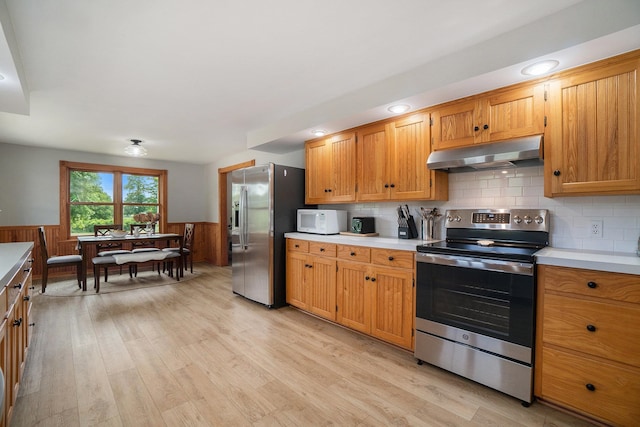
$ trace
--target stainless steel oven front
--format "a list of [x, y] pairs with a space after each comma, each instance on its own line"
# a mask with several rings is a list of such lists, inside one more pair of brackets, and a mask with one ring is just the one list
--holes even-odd
[[533, 262], [481, 258], [472, 256], [435, 254], [417, 252], [416, 257], [416, 323], [415, 356], [420, 362], [425, 361], [501, 391], [518, 398], [526, 404], [532, 402], [533, 356], [535, 296], [535, 270]]

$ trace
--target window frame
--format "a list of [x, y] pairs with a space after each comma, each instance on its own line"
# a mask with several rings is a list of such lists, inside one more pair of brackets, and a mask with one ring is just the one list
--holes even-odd
[[167, 170], [96, 164], [64, 161], [60, 161], [60, 236], [69, 240], [75, 239], [76, 236], [71, 236], [70, 215], [70, 179], [72, 171], [100, 172], [114, 173], [114, 193], [113, 197], [114, 213], [114, 223], [118, 224], [123, 222], [122, 213], [125, 203], [122, 199], [122, 175], [127, 174], [136, 175], [153, 176], [158, 178], [158, 211], [160, 214], [160, 219], [158, 225], [158, 231], [161, 232], [167, 228], [167, 180], [168, 174]]

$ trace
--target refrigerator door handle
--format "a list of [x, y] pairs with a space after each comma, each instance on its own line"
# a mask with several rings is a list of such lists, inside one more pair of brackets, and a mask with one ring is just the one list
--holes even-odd
[[240, 239], [240, 244], [243, 249], [247, 249], [247, 233], [248, 229], [247, 218], [247, 195], [248, 191], [246, 186], [242, 186], [241, 188], [239, 205], [240, 215], [239, 235]]

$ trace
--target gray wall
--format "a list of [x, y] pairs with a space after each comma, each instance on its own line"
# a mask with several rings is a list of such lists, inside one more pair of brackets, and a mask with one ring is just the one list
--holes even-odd
[[0, 143], [0, 226], [39, 225], [54, 225], [60, 223], [59, 204], [59, 161], [63, 160], [67, 161], [158, 169], [166, 169], [168, 173], [168, 222], [205, 221], [208, 203], [205, 197], [209, 188], [206, 179], [206, 166], [193, 164], [101, 155], [92, 153], [24, 146]]

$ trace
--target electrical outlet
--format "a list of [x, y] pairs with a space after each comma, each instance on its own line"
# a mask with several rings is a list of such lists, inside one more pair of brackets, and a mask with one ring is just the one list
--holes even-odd
[[592, 238], [602, 238], [603, 226], [603, 220], [592, 220], [591, 223], [591, 233], [590, 233]]

